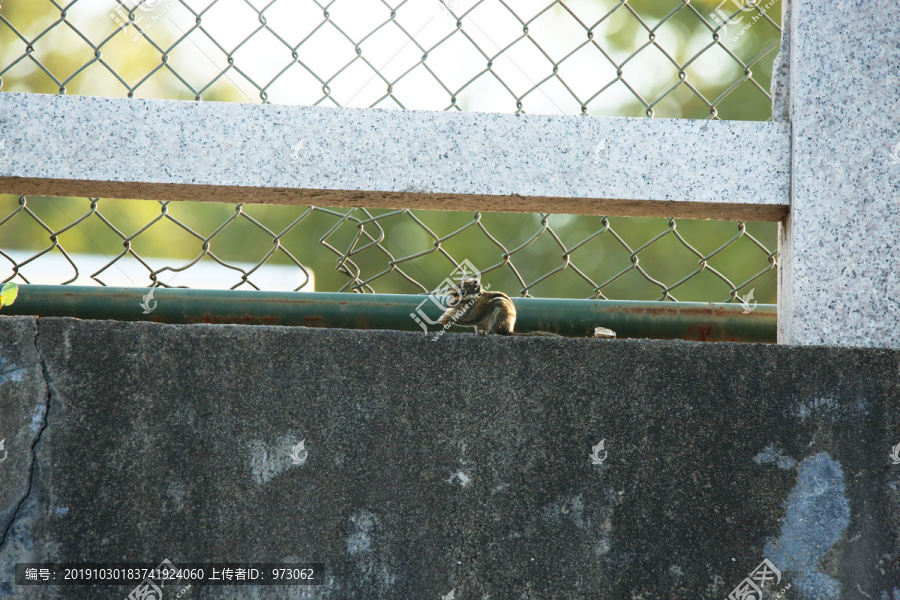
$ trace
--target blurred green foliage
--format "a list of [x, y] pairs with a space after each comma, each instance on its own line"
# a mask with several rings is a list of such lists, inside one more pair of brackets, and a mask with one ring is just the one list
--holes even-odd
[[[619, 62], [651, 42], [639, 18], [654, 30], [654, 39], [678, 64], [686, 64], [684, 81], [670, 94], [661, 95], [680, 80], [674, 66], [652, 81], [657, 82], [672, 75], [667, 83], [637, 92], [653, 107], [653, 117], [709, 118], [711, 102], [733, 86], [733, 90], [715, 104], [716, 119], [767, 120], [771, 115], [770, 100], [760, 87], [768, 88], [775, 51], [763, 52], [779, 41], [778, 29], [760, 19], [732, 43], [742, 24], [731, 25], [721, 35], [732, 54], [752, 67], [752, 78], [721, 47], [713, 46], [692, 60], [705, 47], [713, 45], [713, 35], [696, 13], [708, 20], [720, 5], [726, 16], [735, 12], [731, 1], [695, 0], [688, 5], [676, 0], [634, 0], [614, 11], [606, 36], [598, 42]], [[97, 55], [65, 21], [51, 28], [61, 15], [49, 0], [4, 0], [0, 14], [0, 91], [13, 91], [122, 96], [129, 90], [98, 61], [107, 61], [138, 97], [193, 100], [195, 95], [163, 66], [162, 53], [147, 42], [133, 43], [121, 32]], [[458, 261], [468, 259], [481, 270], [500, 265], [484, 277], [494, 288], [516, 294], [547, 273], [564, 265], [563, 252], [549, 230], [511, 257], [515, 269], [504, 263], [503, 251], [475, 226], [441, 244]], [[698, 259], [671, 232], [640, 252], [638, 261], [646, 276], [633, 269], [600, 291], [606, 297], [614, 299], [659, 299], [661, 290], [647, 276], [670, 286], [699, 268]], [[281, 239], [281, 246], [315, 272], [317, 291], [335, 291], [346, 285], [348, 278], [336, 270], [337, 256], [319, 242], [338, 219], [314, 212]], [[202, 242], [165, 218], [134, 239], [131, 247], [141, 255], [174, 266], [203, 252]], [[255, 262], [271, 250], [274, 238], [242, 215], [214, 236], [208, 248], [224, 261]], [[598, 284], [631, 266], [630, 254], [609, 230], [573, 253], [571, 263]], [[123, 242], [96, 213], [60, 235], [59, 242], [70, 253], [103, 254], [111, 258], [123, 250]], [[707, 264], [738, 285], [768, 268], [767, 254], [746, 238], [740, 238]], [[382, 247], [396, 259], [434, 248], [432, 237], [403, 212], [379, 221], [385, 235]], [[103, 217], [128, 237], [161, 215], [160, 202], [104, 199], [97, 204]], [[483, 214], [480, 223], [509, 251], [520, 246], [542, 229], [540, 214]], [[172, 202], [165, 210], [205, 238], [236, 212], [233, 204]], [[0, 249], [38, 251], [50, 246], [50, 235], [22, 210], [0, 226]], [[710, 254], [740, 231], [736, 222], [677, 220], [677, 231], [702, 254]], [[28, 198], [28, 207], [53, 230], [62, 229], [91, 210], [88, 198]], [[708, 268], [671, 292], [680, 301], [722, 301], [728, 299], [731, 288]], [[634, 250], [670, 227], [668, 219], [609, 218], [610, 229]], [[530, 296], [589, 297], [594, 289], [569, 266], [529, 289]], [[437, 251], [397, 266], [429, 290], [449, 275], [454, 265]], [[568, 249], [605, 226], [601, 217], [553, 215], [547, 222]], [[246, 205], [242, 211], [277, 234], [302, 213], [302, 207]], [[473, 222], [473, 213], [414, 211], [439, 238]], [[96, 44], [113, 34], [116, 27], [108, 15], [95, 9], [80, 20], [77, 29]], [[588, 115], [643, 116], [648, 110], [634, 96], [626, 104], [595, 101], [588, 105]], [[386, 252], [375, 246], [353, 257], [364, 279], [388, 269]], [[225, 76], [203, 90], [203, 101], [247, 101], [247, 96]], [[422, 289], [393, 271], [371, 283], [377, 293], [413, 293]], [[741, 295], [753, 288], [760, 303], [775, 303], [775, 271], [769, 271], [740, 291]], [[770, 250], [776, 247], [775, 223], [747, 223], [745, 229]], [[341, 251], [348, 249], [357, 229], [347, 221], [326, 241]], [[166, 49], [179, 39], [180, 32], [161, 23], [151, 31], [155, 44]], [[567, 4], [575, 11], [581, 9], [604, 13], [621, 2], [598, 1]], [[0, 195], [0, 220], [19, 208], [19, 197]], [[780, 0], [766, 10], [768, 17], [780, 25]], [[271, 264], [292, 264], [280, 249], [270, 259]], [[1, 260], [0, 282], [13, 276], [7, 261]], [[623, 80], [638, 63], [631, 60], [623, 68]], [[463, 108], [472, 105], [472, 99], [461, 94], [458, 104]], [[750, 23], [752, 13], [742, 13], [742, 23]], [[370, 210], [371, 215], [385, 215], [394, 211]], [[563, 8], [556, 6], [559, 19], [567, 18]], [[69, 7], [68, 20], [80, 4]], [[662, 52], [650, 46], [641, 52]]]

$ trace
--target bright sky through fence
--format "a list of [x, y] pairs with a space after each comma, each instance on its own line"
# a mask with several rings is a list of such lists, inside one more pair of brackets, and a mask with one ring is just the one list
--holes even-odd
[[[337, 0], [323, 9], [312, 0], [220, 0], [202, 15], [202, 30], [195, 31], [167, 57], [170, 67], [190, 81], [213, 81], [227, 65], [230, 52], [235, 66], [224, 74], [242, 93], [247, 102], [258, 102], [261, 94], [241, 73], [263, 86], [273, 82], [266, 92], [270, 102], [283, 104], [396, 108], [442, 110], [452, 106], [451, 97], [459, 90], [457, 105], [462, 109], [483, 112], [514, 112], [511, 92], [518, 97], [533, 89], [523, 100], [524, 111], [537, 114], [581, 114], [580, 104], [553, 74], [553, 64], [559, 63], [558, 74], [581, 99], [592, 96], [600, 83], [616, 79], [616, 68], [593, 43], [571, 52], [588, 39], [585, 28], [572, 13], [590, 27], [619, 3], [576, 0], [561, 5], [542, 0], [516, 0], [515, 15], [498, 0], [445, 0], [410, 0], [397, 8], [391, 21], [391, 8], [376, 0]], [[624, 64], [622, 77], [651, 103], [677, 80], [677, 68], [652, 45]], [[164, 28], [174, 40], [190, 30], [196, 19], [180, 0], [150, 0], [135, 8], [137, 0], [128, 0], [125, 7], [134, 8], [137, 24], [154, 40]], [[67, 18], [92, 39], [102, 39], [118, 21], [128, 21], [128, 11], [112, 0], [74, 4]], [[710, 43], [710, 36], [693, 36], [673, 19], [654, 32], [662, 47], [683, 49], [678, 53], [692, 56]], [[716, 48], [702, 53], [692, 65], [691, 78], [696, 84], [721, 78], [734, 62]], [[617, 63], [625, 60], [631, 51], [619, 51], [603, 41], [633, 17], [622, 9], [593, 28], [593, 36]], [[605, 114], [615, 114], [617, 108], [634, 102], [634, 96], [620, 80], [600, 94]], [[135, 45], [148, 44], [132, 26], [117, 34]], [[647, 30], [634, 29], [636, 49], [647, 43]], [[209, 5], [206, 1], [184, 0], [199, 13]], [[263, 28], [255, 9], [264, 9], [263, 16], [270, 31]], [[463, 29], [458, 31], [455, 15], [462, 15]], [[476, 78], [494, 57], [489, 73]], [[528, 37], [523, 38], [523, 21], [528, 23]], [[297, 47], [297, 62], [293, 62], [292, 47]], [[324, 80], [331, 98], [323, 91]]]

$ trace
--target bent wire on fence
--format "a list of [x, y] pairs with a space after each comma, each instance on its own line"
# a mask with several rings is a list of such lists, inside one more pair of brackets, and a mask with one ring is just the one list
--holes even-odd
[[[745, 103], [771, 103], [766, 76], [780, 40], [780, 3], [697, 0], [693, 2], [534, 2], [409, 0], [405, 2], [211, 0], [112, 0], [106, 3], [39, 1], [9, 5], [0, 16], [0, 45], [6, 50], [0, 68], [0, 90], [370, 107], [706, 118], [769, 118], [746, 113]], [[330, 267], [344, 279], [317, 282], [317, 288], [345, 291], [425, 291], [463, 259], [475, 258], [450, 248], [456, 235], [478, 233], [493, 253], [479, 259], [482, 273], [506, 272], [525, 295], [544, 294], [564, 276], [576, 297], [622, 298], [621, 282], [635, 276], [646, 288], [643, 296], [670, 300], [701, 275], [710, 280], [707, 301], [731, 301], [776, 266], [775, 253], [735, 222], [729, 240], [713, 240], [713, 235], [685, 237], [674, 220], [648, 231], [642, 243], [617, 232], [628, 220], [602, 218], [589, 234], [556, 224], [549, 214], [537, 215], [513, 237], [515, 216], [507, 216], [510, 226], [487, 226], [478, 212], [452, 232], [439, 232], [415, 212], [301, 207], [274, 225], [253, 216], [240, 204], [228, 216], [193, 225], [172, 214], [170, 202], [160, 202], [158, 215], [123, 226], [101, 212], [99, 199], [88, 199], [64, 226], [50, 225], [35, 206], [45, 200], [19, 198], [0, 214], [0, 228], [36, 225], [34, 237], [15, 254], [3, 243], [1, 280], [28, 280], [29, 267], [46, 254], [60, 254], [72, 271], [58, 283], [75, 281], [82, 271], [59, 239], [92, 222], [113, 236], [119, 248], [104, 247], [105, 264], [88, 274], [101, 285], [112, 270], [127, 270], [136, 285], [190, 285], [189, 281], [170, 282], [174, 274], [186, 272], [202, 261], [215, 261], [232, 288], [268, 289], [259, 280], [259, 269], [275, 262], [297, 269], [291, 289], [302, 289], [310, 282], [310, 263], [319, 277], [324, 259], [293, 253], [285, 243], [302, 224], [317, 217], [316, 251], [335, 257]], [[179, 257], [160, 264], [135, 247], [163, 221], [183, 233]], [[223, 257], [218, 239], [239, 222], [270, 242], [263, 256]], [[683, 258], [677, 270], [640, 261], [663, 244], [673, 244]], [[404, 218], [425, 243], [412, 250], [385, 222]], [[752, 268], [731, 271], [714, 263], [727, 249], [739, 249]], [[433, 277], [416, 262], [433, 255], [445, 257], [445, 266]], [[593, 250], [598, 242], [619, 258], [598, 268]], [[551, 259], [536, 261], [533, 250], [541, 246]], [[388, 280], [400, 282], [380, 290]]]

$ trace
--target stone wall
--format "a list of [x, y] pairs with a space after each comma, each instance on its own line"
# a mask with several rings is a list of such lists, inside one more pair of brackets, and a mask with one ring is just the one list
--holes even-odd
[[[433, 342], [420, 333], [223, 325], [170, 325], [50, 318], [0, 317], [0, 435], [8, 455], [0, 465], [0, 598], [125, 598], [133, 586], [39, 587], [14, 584], [15, 562], [325, 562], [326, 582], [319, 586], [193, 587], [180, 598], [534, 599], [724, 598], [767, 558], [782, 578], [766, 599], [791, 586], [784, 598], [900, 598], [900, 467], [889, 456], [900, 441], [900, 351], [658, 341], [484, 337], [450, 333]], [[305, 441], [302, 465], [294, 459], [298, 442]]]

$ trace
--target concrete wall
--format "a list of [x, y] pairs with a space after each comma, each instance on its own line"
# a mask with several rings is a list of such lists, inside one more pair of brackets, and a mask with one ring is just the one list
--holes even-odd
[[[449, 334], [434, 342], [417, 333], [266, 327], [154, 324], [0, 317], [0, 433], [9, 456], [0, 465], [0, 598], [125, 598], [130, 587], [25, 587], [12, 584], [12, 563], [30, 561], [325, 562], [330, 572], [326, 586], [309, 587], [193, 588], [182, 598], [440, 598], [469, 599], [724, 598], [765, 558], [781, 571], [788, 598], [900, 598], [900, 468], [888, 456], [900, 440], [900, 351], [626, 340], [507, 338]], [[300, 467], [290, 459], [291, 446], [304, 439], [309, 459]], [[593, 465], [588, 453], [603, 439], [602, 464]]]

